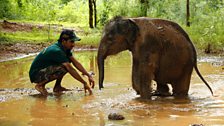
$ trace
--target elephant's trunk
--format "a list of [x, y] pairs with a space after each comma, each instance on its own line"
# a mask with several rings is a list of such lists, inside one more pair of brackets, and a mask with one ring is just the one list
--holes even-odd
[[97, 63], [98, 63], [99, 77], [99, 89], [103, 88], [104, 74], [104, 60], [103, 56], [99, 54], [99, 53], [98, 51]]

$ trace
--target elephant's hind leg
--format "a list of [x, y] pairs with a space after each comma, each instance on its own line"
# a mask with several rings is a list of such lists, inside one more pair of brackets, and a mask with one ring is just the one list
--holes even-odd
[[187, 70], [186, 71], [186, 68], [181, 78], [172, 84], [173, 90], [173, 95], [176, 96], [187, 96], [188, 94], [190, 84], [191, 76], [193, 68]]

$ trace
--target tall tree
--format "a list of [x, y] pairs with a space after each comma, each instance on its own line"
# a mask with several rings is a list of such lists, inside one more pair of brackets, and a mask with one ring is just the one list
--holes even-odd
[[93, 28], [93, 2], [92, 1], [94, 0], [89, 0], [89, 27], [92, 28]]
[[190, 9], [189, 0], [185, 1], [187, 2], [186, 5], [186, 26], [190, 27]]
[[[97, 23], [97, 13], [96, 4], [96, 0], [89, 0], [89, 27], [91, 28], [96, 27]], [[93, 24], [93, 20], [94, 22], [94, 27]]]
[[94, 12], [94, 26], [97, 27], [97, 13], [96, 4], [96, 0], [93, 0]]

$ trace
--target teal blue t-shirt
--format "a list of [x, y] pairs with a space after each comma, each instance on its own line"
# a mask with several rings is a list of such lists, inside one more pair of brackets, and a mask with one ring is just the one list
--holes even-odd
[[72, 56], [71, 50], [65, 50], [60, 42], [56, 42], [56, 43], [42, 50], [36, 57], [32, 63], [30, 69], [29, 74], [31, 83], [32, 81], [33, 83], [35, 75], [39, 72], [38, 71], [49, 66], [56, 65], [61, 65], [61, 64], [66, 62], [70, 62], [70, 61], [69, 57]]

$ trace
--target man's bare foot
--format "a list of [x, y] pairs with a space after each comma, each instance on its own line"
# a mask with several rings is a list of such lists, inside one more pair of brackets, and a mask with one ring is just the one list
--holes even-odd
[[65, 91], [72, 91], [69, 89], [67, 89], [63, 87], [57, 87], [59, 88], [55, 88], [54, 87], [53, 92], [58, 93]]
[[35, 88], [35, 89], [41, 93], [42, 95], [47, 96], [48, 94], [48, 93], [44, 86], [40, 85], [36, 85]]

